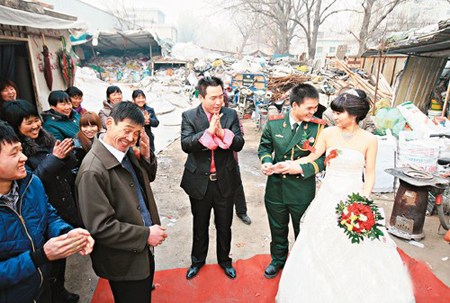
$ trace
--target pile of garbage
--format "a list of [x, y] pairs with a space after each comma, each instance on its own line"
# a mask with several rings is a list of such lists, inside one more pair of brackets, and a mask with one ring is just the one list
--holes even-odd
[[294, 86], [298, 84], [306, 82], [310, 80], [310, 76], [304, 75], [290, 75], [282, 77], [273, 77], [269, 78], [268, 89], [272, 92], [274, 100], [278, 100], [282, 99], [286, 92], [287, 92]]
[[361, 90], [365, 91], [370, 100], [375, 104], [375, 90], [377, 95], [376, 100], [387, 99], [392, 100], [393, 92], [392, 88], [380, 72], [378, 83], [373, 75], [362, 69], [349, 66], [346, 62], [338, 59], [334, 59], [329, 62], [326, 69], [322, 69], [318, 72], [318, 76], [321, 76], [320, 82], [325, 82], [333, 87], [335, 91], [339, 92], [343, 88], [349, 87], [361, 89]]
[[139, 53], [137, 56], [129, 57], [122, 57], [110, 56], [102, 57], [98, 56], [93, 59], [86, 65], [96, 71], [98, 78], [106, 82], [113, 83], [135, 83], [150, 75], [151, 63], [149, 57]]

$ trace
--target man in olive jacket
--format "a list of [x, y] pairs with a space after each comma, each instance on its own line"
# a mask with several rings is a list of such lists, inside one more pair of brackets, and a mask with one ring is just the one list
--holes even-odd
[[290, 97], [291, 109], [287, 116], [282, 115], [270, 116], [262, 135], [258, 152], [262, 165], [262, 172], [268, 176], [265, 194], [265, 204], [268, 217], [272, 240], [270, 245], [272, 261], [266, 268], [264, 274], [266, 278], [274, 278], [285, 263], [289, 250], [288, 233], [289, 216], [291, 217], [295, 236], [296, 238], [300, 230], [300, 220], [315, 195], [315, 174], [324, 169], [324, 156], [310, 163], [301, 165], [302, 173], [297, 175], [281, 174], [278, 170], [283, 169], [278, 167], [283, 161], [294, 160], [308, 155], [314, 147], [317, 137], [326, 123], [322, 120], [312, 116], [318, 108], [319, 95], [315, 88], [307, 84], [300, 84], [292, 89]]
[[[144, 130], [144, 117], [135, 104], [128, 102], [122, 102], [115, 105], [106, 122], [107, 130], [104, 136], [95, 140], [92, 148], [85, 158], [79, 170], [76, 181], [77, 197], [83, 222], [96, 241], [96, 246], [91, 256], [94, 270], [98, 276], [108, 279], [112, 290], [115, 302], [151, 302], [151, 291], [154, 269], [153, 247], [162, 243], [167, 236], [164, 228], [160, 226], [160, 220], [150, 184], [156, 176], [156, 158], [150, 150], [149, 139]], [[131, 147], [135, 145], [140, 134], [140, 152], [135, 153]]]

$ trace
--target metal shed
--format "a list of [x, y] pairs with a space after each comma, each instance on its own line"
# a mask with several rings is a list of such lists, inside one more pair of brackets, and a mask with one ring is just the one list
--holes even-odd
[[[399, 54], [408, 55], [394, 95], [393, 105], [397, 105], [407, 101], [411, 101], [425, 113], [430, 103], [430, 96], [450, 56], [450, 19], [439, 22], [432, 28], [428, 28], [428, 32], [423, 30], [412, 33], [405, 39], [391, 43], [380, 52], [384, 55], [392, 55]], [[364, 55], [365, 57], [370, 56], [377, 56], [380, 50], [369, 50]]]

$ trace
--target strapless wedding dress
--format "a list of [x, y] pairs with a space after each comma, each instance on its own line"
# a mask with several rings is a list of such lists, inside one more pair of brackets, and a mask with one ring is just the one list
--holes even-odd
[[397, 251], [395, 244], [383, 227], [384, 237], [379, 240], [373, 240], [366, 239], [359, 244], [352, 244], [341, 228], [337, 224], [336, 206], [340, 200], [345, 200], [349, 194], [355, 192], [362, 193], [362, 175], [364, 164], [364, 155], [357, 150], [345, 149], [338, 149], [338, 156], [330, 160], [325, 177], [317, 194], [307, 211], [301, 225], [301, 231], [291, 251], [283, 270], [276, 299], [280, 303], [294, 302], [299, 303], [344, 303], [353, 302], [376, 303], [408, 303], [415, 302], [412, 285], [407, 269]]

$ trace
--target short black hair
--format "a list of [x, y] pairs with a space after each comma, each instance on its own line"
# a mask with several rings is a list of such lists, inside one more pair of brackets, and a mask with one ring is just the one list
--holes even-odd
[[212, 86], [217, 87], [215, 86], [220, 86], [222, 89], [223, 91], [223, 82], [220, 78], [216, 77], [208, 77], [208, 79], [204, 78], [202, 78], [198, 81], [197, 88], [198, 92], [199, 90], [199, 95], [201, 95], [203, 97], [207, 96], [206, 95], [206, 93], [207, 87]]
[[302, 104], [306, 98], [315, 99], [319, 99], [319, 94], [316, 88], [313, 86], [309, 84], [299, 84], [292, 88], [290, 95], [290, 102], [291, 106], [292, 106], [294, 102], [298, 105]]
[[139, 108], [138, 107], [138, 106], [131, 102], [125, 101], [127, 102], [122, 102], [115, 104], [112, 108], [110, 116], [114, 120], [115, 124], [117, 124], [122, 121], [126, 119], [130, 119], [133, 122], [139, 125], [144, 126], [145, 122], [145, 119], [143, 114]]
[[57, 106], [58, 103], [69, 103], [71, 102], [69, 96], [65, 91], [60, 90], [56, 90], [51, 92], [48, 98], [48, 102], [50, 106]]
[[331, 108], [333, 111], [341, 113], [345, 111], [350, 115], [356, 117], [356, 122], [358, 123], [366, 117], [370, 109], [371, 104], [365, 92], [359, 89], [351, 89], [341, 94], [335, 99], [331, 102]]
[[109, 100], [109, 96], [112, 94], [117, 92], [122, 93], [121, 89], [117, 86], [109, 86], [106, 91], [106, 95], [107, 101]]
[[133, 100], [138, 97], [140, 96], [144, 96], [142, 97], [146, 98], [146, 96], [144, 92], [142, 90], [138, 89], [139, 90], [134, 90], [132, 93], [132, 98]]
[[[8, 79], [2, 78], [0, 78], [0, 91], [3, 91], [6, 87], [10, 86], [14, 88], [16, 92], [17, 97], [19, 94], [17, 86], [14, 82]], [[4, 101], [0, 95], [0, 107], [5, 103], [5, 99]]]
[[69, 87], [66, 91], [66, 93], [70, 96], [68, 97], [73, 97], [78, 96], [83, 97], [83, 92], [78, 88], [74, 86]]
[[3, 121], [0, 120], [0, 153], [3, 146], [3, 145], [8, 144], [12, 144], [20, 142], [20, 141], [13, 129], [7, 122]]
[[17, 85], [12, 81], [8, 79], [2, 78], [0, 78], [0, 91], [4, 90], [6, 87], [11, 86], [16, 90], [17, 93]]
[[25, 118], [26, 119], [32, 117], [36, 117], [41, 118], [36, 108], [29, 102], [25, 100], [16, 100], [14, 101], [10, 101], [5, 103], [2, 111], [2, 116], [5, 121], [9, 123], [9, 124], [20, 138], [20, 133], [19, 128]]

